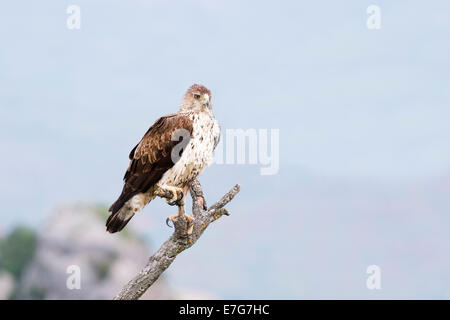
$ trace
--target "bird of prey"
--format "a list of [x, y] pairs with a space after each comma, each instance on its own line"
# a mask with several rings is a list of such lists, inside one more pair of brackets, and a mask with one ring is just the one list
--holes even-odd
[[[185, 93], [178, 112], [161, 117], [151, 126], [141, 140], [131, 151], [129, 155], [130, 163], [124, 177], [124, 184], [122, 192], [117, 200], [108, 208], [111, 213], [106, 223], [107, 231], [111, 233], [121, 231], [134, 215], [156, 197], [169, 190], [173, 198], [168, 200], [169, 204], [179, 206], [178, 214], [171, 215], [168, 219], [174, 221], [181, 213], [180, 206], [184, 203], [183, 199], [187, 194], [191, 183], [211, 161], [214, 150], [219, 141], [220, 135], [220, 126], [212, 112], [212, 99], [210, 90], [200, 84], [194, 84]], [[193, 218], [185, 213], [187, 220], [192, 223]]]

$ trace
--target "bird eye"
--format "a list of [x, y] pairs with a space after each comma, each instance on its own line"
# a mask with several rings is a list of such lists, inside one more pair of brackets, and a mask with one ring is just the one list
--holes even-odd
[[196, 99], [200, 99], [200, 95], [198, 94], [194, 94], [194, 98]]

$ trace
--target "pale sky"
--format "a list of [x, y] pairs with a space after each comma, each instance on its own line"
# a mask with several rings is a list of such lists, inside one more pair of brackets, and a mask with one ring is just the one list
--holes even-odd
[[[40, 224], [54, 205], [79, 201], [111, 203], [119, 193], [129, 151], [159, 116], [176, 111], [183, 93], [194, 81], [208, 86], [213, 94], [214, 111], [223, 128], [280, 129], [280, 174], [260, 177], [258, 166], [212, 165], [201, 177], [209, 199], [217, 198], [235, 183], [243, 184], [243, 191], [230, 206], [234, 216], [217, 223], [194, 248], [176, 263], [203, 269], [206, 255], [217, 254], [215, 267], [223, 266], [223, 280], [217, 296], [227, 298], [395, 297], [450, 298], [449, 278], [441, 279], [450, 266], [447, 256], [450, 238], [448, 195], [450, 183], [450, 108], [450, 3], [446, 1], [320, 1], [310, 2], [288, 1], [107, 1], [92, 0], [27, 2], [19, 0], [0, 5], [0, 140], [3, 147], [0, 170], [0, 200], [3, 205], [0, 226], [3, 230], [17, 223]], [[151, 226], [149, 237], [156, 246], [169, 234], [162, 222], [171, 209], [158, 201], [136, 220]], [[388, 282], [381, 292], [369, 292], [365, 287], [365, 266], [375, 263], [385, 265]], [[212, 283], [194, 284], [174, 269], [169, 275], [177, 285], [215, 292], [218, 287]], [[81, 7], [81, 30], [66, 29], [67, 7], [73, 3]], [[381, 30], [368, 30], [366, 8], [373, 3], [381, 8]], [[239, 226], [246, 237], [223, 242]]]

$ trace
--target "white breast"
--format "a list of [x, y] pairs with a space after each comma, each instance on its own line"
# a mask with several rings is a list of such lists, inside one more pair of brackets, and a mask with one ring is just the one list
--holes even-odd
[[183, 187], [188, 182], [193, 180], [202, 172], [206, 165], [211, 163], [215, 145], [220, 135], [220, 127], [217, 121], [210, 113], [204, 112], [190, 114], [190, 116], [193, 122], [193, 128], [192, 137], [186, 147], [179, 161], [170, 169], [166, 172], [158, 183], [160, 185], [167, 185], [179, 187]]

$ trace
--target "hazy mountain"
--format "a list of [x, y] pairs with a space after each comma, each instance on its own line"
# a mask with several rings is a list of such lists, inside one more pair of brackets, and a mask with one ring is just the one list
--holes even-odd
[[[48, 221], [36, 231], [24, 228], [17, 228], [6, 238], [2, 240], [0, 265], [4, 271], [0, 274], [0, 290], [2, 298], [31, 299], [111, 299], [145, 264], [151, 253], [147, 245], [129, 228], [124, 232], [115, 235], [111, 235], [105, 232], [104, 222], [105, 212], [101, 207], [79, 205], [56, 209], [49, 217]], [[162, 278], [144, 295], [143, 299], [176, 298], [174, 291], [170, 289]], [[80, 289], [69, 289], [66, 283], [73, 272], [70, 266], [80, 267]]]

